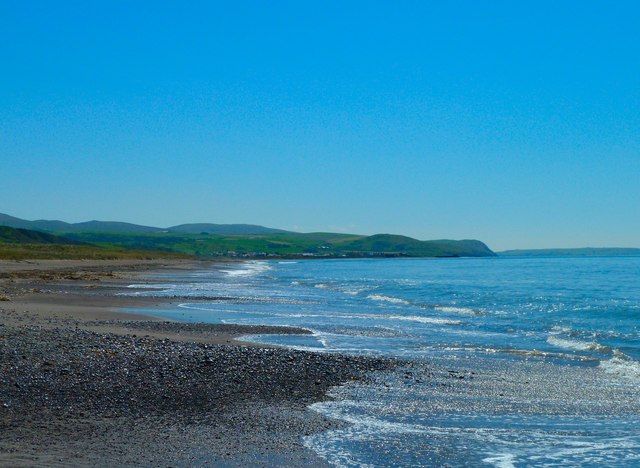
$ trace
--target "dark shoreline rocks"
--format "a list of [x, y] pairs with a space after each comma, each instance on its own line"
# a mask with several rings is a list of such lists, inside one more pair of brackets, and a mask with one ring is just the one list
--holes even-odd
[[[322, 400], [330, 387], [353, 380], [366, 379], [369, 373], [397, 367], [396, 361], [272, 348], [182, 342], [130, 334], [99, 333], [67, 326], [50, 328], [0, 325], [0, 464], [35, 465], [43, 464], [80, 465], [229, 465], [322, 465], [322, 461], [300, 445], [300, 436], [327, 429], [337, 424], [307, 409], [308, 404]], [[196, 333], [200, 328], [215, 329], [216, 325], [190, 324], [166, 322], [135, 322], [137, 329]], [[256, 333], [251, 326], [221, 325], [223, 333]]]

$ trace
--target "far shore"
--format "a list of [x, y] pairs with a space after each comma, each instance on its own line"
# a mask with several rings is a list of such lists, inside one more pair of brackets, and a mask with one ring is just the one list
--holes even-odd
[[382, 360], [302, 352], [276, 347], [238, 341], [239, 336], [255, 333], [309, 333], [297, 328], [177, 323], [146, 315], [121, 312], [117, 309], [150, 309], [172, 305], [165, 299], [116, 295], [130, 284], [152, 273], [217, 268], [221, 263], [173, 259], [169, 260], [96, 260], [0, 261], [0, 459], [0, 465], [23, 466], [71, 466], [248, 465], [285, 466], [325, 466], [325, 461], [302, 445], [300, 437], [342, 424], [306, 409], [309, 404], [324, 399], [328, 388], [353, 379], [365, 379], [370, 372], [395, 367], [397, 363]]

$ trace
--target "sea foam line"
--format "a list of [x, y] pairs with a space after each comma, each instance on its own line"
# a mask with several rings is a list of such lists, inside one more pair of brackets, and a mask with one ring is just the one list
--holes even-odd
[[434, 309], [447, 313], [452, 313], [468, 315], [479, 315], [480, 311], [478, 310], [464, 307], [448, 306], [435, 306]]
[[[262, 312], [254, 310], [248, 310], [245, 312], [254, 315], [258, 315], [288, 318], [298, 318], [307, 317], [353, 319], [373, 319], [392, 320], [409, 321], [429, 324], [444, 325], [460, 325], [463, 321], [429, 317], [393, 315], [363, 314], [324, 314], [302, 313], [280, 313], [271, 311], [267, 312]], [[224, 312], [242, 313], [244, 312], [232, 309], [222, 309], [215, 304], [215, 308], [203, 307], [199, 304], [187, 303], [178, 304], [180, 308], [213, 312]]]
[[599, 367], [609, 374], [618, 376], [629, 379], [636, 380], [634, 381], [640, 380], [640, 362], [634, 360], [620, 351], [614, 350], [614, 357], [608, 360], [601, 361]]
[[549, 336], [546, 341], [551, 345], [567, 349], [572, 349], [582, 351], [588, 351], [611, 352], [611, 348], [607, 346], [602, 345], [596, 342], [590, 342], [575, 340], [570, 340], [559, 338], [555, 336]]
[[378, 317], [386, 319], [406, 321], [410, 321], [422, 323], [444, 325], [458, 325], [462, 324], [462, 321], [428, 317], [412, 316], [388, 315], [386, 316], [376, 316]]
[[486, 463], [491, 464], [497, 468], [514, 468], [515, 466], [514, 462], [516, 461], [516, 455], [509, 453], [503, 453], [499, 454], [492, 454], [492, 456], [483, 459], [482, 461]]
[[371, 294], [366, 297], [372, 300], [392, 303], [408, 305], [410, 303], [409, 302], [403, 299], [392, 297], [387, 296], [380, 294]]

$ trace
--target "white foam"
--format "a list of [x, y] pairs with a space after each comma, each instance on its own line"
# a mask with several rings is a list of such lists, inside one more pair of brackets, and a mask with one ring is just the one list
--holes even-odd
[[[271, 317], [296, 318], [304, 318], [302, 317], [315, 318], [319, 317], [326, 318], [359, 319], [374, 319], [391, 320], [410, 321], [422, 323], [441, 325], [460, 325], [462, 322], [458, 320], [453, 320], [438, 318], [415, 316], [387, 315], [371, 314], [333, 314], [329, 315], [325, 314], [303, 313], [280, 313], [273, 311], [265, 312], [261, 312], [257, 310], [252, 310], [248, 312], [252, 315], [259, 315]], [[216, 303], [213, 308], [204, 304], [192, 303], [182, 303], [177, 306], [181, 308], [213, 312], [224, 312], [243, 313], [233, 309], [227, 309], [221, 306], [220, 303]]]
[[351, 284], [338, 285], [334, 283], [323, 283], [315, 287], [322, 289], [332, 289], [338, 292], [352, 296], [356, 296], [361, 293], [362, 293], [373, 288], [369, 287], [365, 287], [350, 285]]
[[247, 313], [251, 315], [257, 315], [271, 317], [298, 318], [313, 317], [324, 317], [324, 315], [307, 313], [290, 313], [266, 312], [261, 312], [256, 310], [246, 311], [239, 311], [235, 309], [230, 309], [224, 308], [216, 304], [214, 308], [206, 307], [206, 304], [190, 303], [182, 303], [177, 306], [185, 309], [205, 311], [214, 313], [218, 312], [231, 313], [242, 315], [243, 313]]
[[593, 351], [606, 352], [611, 351], [611, 348], [600, 344], [596, 342], [590, 342], [575, 340], [570, 340], [559, 338], [555, 336], [549, 336], [546, 341], [551, 345], [567, 349], [570, 349], [582, 351]]
[[355, 296], [356, 295], [363, 290], [352, 289], [348, 289], [343, 291], [346, 294]]
[[[354, 416], [345, 411], [348, 407], [348, 403], [340, 402], [337, 404], [334, 402], [320, 402], [309, 405], [309, 408], [334, 419], [339, 419], [350, 423], [358, 427], [360, 431], [366, 431], [378, 434], [382, 432], [389, 433], [421, 433], [426, 432], [427, 427], [417, 424], [412, 424], [388, 421], [374, 416], [362, 415]], [[360, 407], [362, 406], [359, 402], [356, 406]]]
[[372, 287], [356, 285], [348, 284], [350, 285], [345, 285], [344, 287], [340, 288], [340, 292], [350, 295], [354, 296], [369, 290], [373, 289]]
[[365, 463], [353, 457], [354, 454], [347, 449], [340, 448], [336, 442], [338, 437], [341, 437], [342, 433], [338, 431], [333, 431], [321, 435], [317, 435], [303, 437], [303, 443], [306, 447], [315, 452], [321, 457], [325, 459], [332, 466], [344, 467], [349, 466], [349, 467], [356, 466], [360, 468], [375, 468], [374, 465]]
[[640, 362], [634, 360], [619, 351], [614, 351], [614, 357], [608, 360], [602, 361], [599, 366], [601, 368], [607, 373], [629, 379], [636, 380], [640, 380]]
[[508, 453], [501, 454], [494, 454], [493, 456], [485, 458], [481, 461], [490, 464], [498, 468], [514, 468], [515, 464], [514, 463], [516, 459], [515, 455]]
[[127, 286], [127, 288], [136, 289], [153, 289], [165, 287], [163, 286], [165, 285], [142, 284], [132, 284]]
[[473, 309], [464, 307], [446, 306], [436, 306], [435, 309], [447, 313], [452, 313], [468, 315], [479, 315], [480, 311]]
[[332, 318], [359, 319], [395, 320], [405, 321], [409, 321], [432, 324], [445, 325], [460, 325], [462, 322], [458, 320], [453, 320], [438, 318], [415, 316], [388, 315], [370, 314], [337, 314], [335, 315], [331, 315]]
[[372, 294], [367, 296], [367, 298], [377, 301], [381, 301], [386, 302], [398, 304], [409, 304], [409, 302], [405, 300], [399, 298], [391, 297], [380, 294]]
[[437, 318], [428, 317], [412, 316], [386, 315], [388, 316], [377, 316], [379, 317], [388, 319], [406, 321], [410, 321], [422, 323], [444, 325], [460, 325], [462, 322], [458, 320], [452, 320]]

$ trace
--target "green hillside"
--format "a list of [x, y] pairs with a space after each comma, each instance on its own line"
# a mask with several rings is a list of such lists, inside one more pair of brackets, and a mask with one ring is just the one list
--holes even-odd
[[298, 233], [278, 234], [263, 236], [251, 236], [203, 234], [151, 233], [67, 232], [65, 236], [80, 241], [110, 247], [121, 247], [130, 249], [170, 251], [205, 257], [232, 256], [263, 257], [267, 256], [288, 257], [347, 257], [404, 256], [416, 257], [493, 256], [494, 254], [486, 245], [478, 241], [454, 241], [450, 240], [422, 241], [403, 236], [386, 235], [364, 236], [356, 236], [344, 234], [322, 233], [302, 234]]
[[15, 228], [52, 231], [61, 230], [68, 228], [70, 224], [60, 221], [51, 221], [45, 220], [29, 221], [7, 215], [0, 213], [0, 226], [6, 226]]
[[4, 243], [19, 244], [60, 244], [75, 245], [80, 244], [82, 242], [43, 232], [19, 228], [13, 228], [5, 226], [0, 226], [0, 242]]
[[0, 226], [52, 232], [65, 232], [88, 231], [140, 233], [165, 232], [165, 231], [188, 234], [198, 234], [202, 233], [226, 235], [264, 235], [284, 233], [288, 233], [288, 231], [249, 224], [218, 224], [206, 223], [184, 224], [165, 228], [148, 226], [116, 221], [100, 221], [96, 220], [78, 223], [69, 223], [57, 220], [41, 220], [29, 221], [0, 213]]
[[71, 230], [104, 231], [127, 232], [156, 232], [163, 230], [160, 228], [135, 224], [123, 222], [107, 221], [95, 221], [91, 221], [71, 224], [64, 230]]
[[208, 234], [231, 235], [264, 235], [288, 233], [288, 231], [256, 225], [246, 224], [223, 224], [201, 223], [195, 223], [193, 224], [186, 224], [170, 227], [165, 230], [170, 232], [192, 234], [199, 234], [204, 233]]
[[135, 259], [168, 258], [184, 257], [184, 254], [173, 252], [160, 252], [148, 249], [142, 250], [135, 250], [114, 246], [98, 246], [52, 234], [19, 228], [0, 226], [0, 259], [9, 260], [40, 259]]
[[33, 230], [19, 234], [19, 230], [7, 231], [5, 242], [17, 242], [10, 240], [21, 238], [23, 243], [42, 244], [84, 244], [112, 252], [137, 251], [190, 255], [204, 257], [314, 257], [322, 258], [365, 257], [474, 257], [495, 255], [484, 243], [474, 240], [439, 240], [423, 241], [400, 235], [380, 234], [369, 236], [333, 233], [299, 233], [247, 224], [223, 224], [201, 223], [180, 225], [165, 229], [127, 223], [94, 221], [72, 224], [59, 221], [28, 221], [0, 214], [0, 225], [5, 224], [36, 226]]
[[455, 256], [494, 256], [493, 252], [482, 242], [473, 240], [443, 240], [421, 241], [405, 236], [385, 234], [379, 234], [337, 244], [336, 248], [342, 252], [364, 252], [387, 253], [399, 253], [408, 256], [424, 257]]

